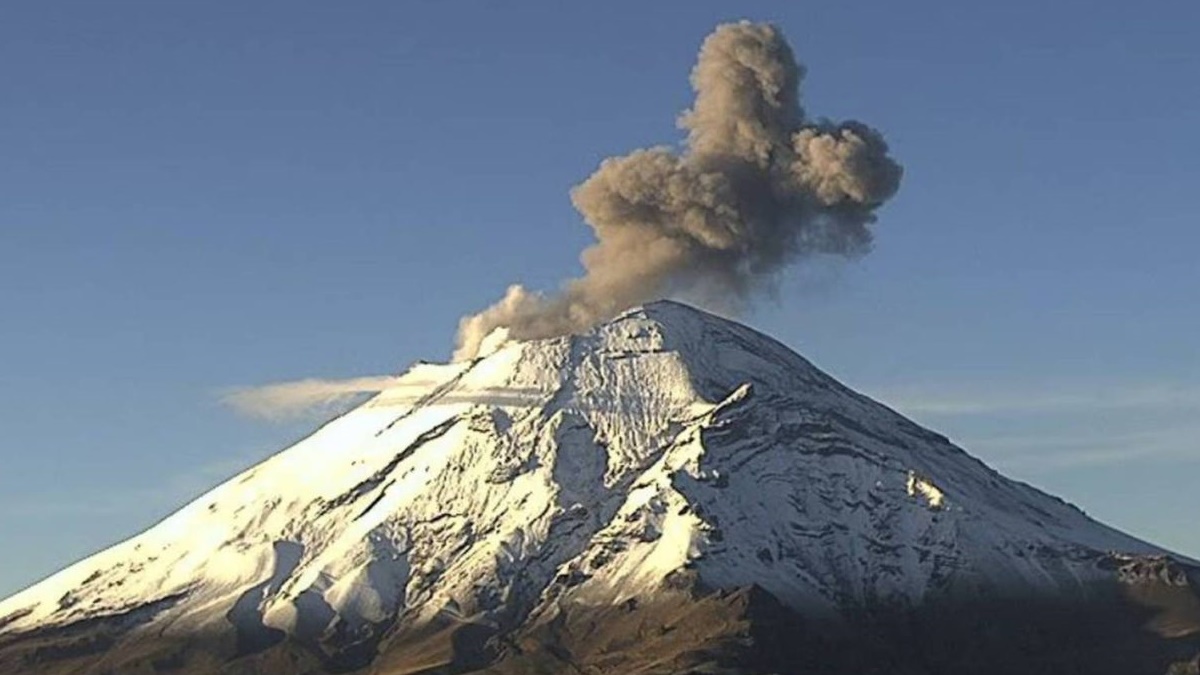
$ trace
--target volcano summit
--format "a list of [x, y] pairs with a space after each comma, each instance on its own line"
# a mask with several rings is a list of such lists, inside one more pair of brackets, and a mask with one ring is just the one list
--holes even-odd
[[938, 435], [838, 383], [786, 347], [750, 329], [676, 303], [660, 302], [631, 310], [580, 335], [486, 345], [479, 358], [457, 364], [416, 364], [390, 389], [325, 425], [307, 438], [219, 486], [141, 534], [91, 557], [0, 603], [0, 672], [39, 674], [237, 673], [622, 673], [1195, 673], [1200, 649], [1200, 565], [1093, 521], [1075, 507], [994, 471]]

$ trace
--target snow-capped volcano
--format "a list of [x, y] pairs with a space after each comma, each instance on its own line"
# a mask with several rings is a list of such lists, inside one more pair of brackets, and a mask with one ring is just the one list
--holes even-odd
[[[1053, 603], [1087, 602], [1122, 584], [1154, 595], [1163, 584], [1195, 602], [1193, 564], [1091, 520], [1075, 507], [995, 472], [948, 441], [840, 384], [788, 349], [751, 329], [675, 303], [663, 302], [632, 310], [579, 336], [493, 345], [488, 355], [466, 363], [414, 365], [392, 388], [330, 422], [307, 438], [212, 490], [142, 534], [101, 552], [0, 603], [0, 672], [381, 672], [569, 672], [585, 659], [579, 643], [611, 638], [611, 611], [667, 623], [663, 614], [638, 614], [652, 606], [722, 607], [721, 617], [751, 588], [788, 616], [845, 626], [867, 612], [1032, 598]], [[591, 672], [677, 672], [686, 644], [657, 670], [594, 666]], [[1176, 638], [1196, 635], [1188, 611], [1171, 614]], [[726, 642], [715, 634], [698, 640], [709, 647]]]

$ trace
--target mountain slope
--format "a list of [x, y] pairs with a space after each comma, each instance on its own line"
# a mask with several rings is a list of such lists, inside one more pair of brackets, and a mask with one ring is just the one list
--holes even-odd
[[[1039, 623], [1019, 611], [1036, 601], [1043, 616], [1104, 616], [1104, 626], [1086, 636], [1147, 635], [1146, 673], [1188, 656], [1197, 629], [1192, 563], [1097, 523], [1072, 506], [995, 472], [939, 436], [839, 384], [788, 349], [748, 328], [666, 301], [631, 311], [581, 336], [497, 345], [472, 363], [414, 366], [395, 387], [321, 428], [308, 438], [209, 492], [142, 534], [73, 566], [0, 604], [0, 672], [414, 672], [492, 668], [496, 672], [638, 672], [634, 654], [642, 650], [645, 672], [688, 672], [688, 668], [756, 668], [755, 661], [817, 639], [827, 653], [862, 654], [856, 634], [887, 645], [900, 626], [938, 626], [933, 609], [962, 627], [986, 605], [990, 617], [1013, 615], [1013, 625]], [[1019, 634], [997, 644], [1032, 644]]]

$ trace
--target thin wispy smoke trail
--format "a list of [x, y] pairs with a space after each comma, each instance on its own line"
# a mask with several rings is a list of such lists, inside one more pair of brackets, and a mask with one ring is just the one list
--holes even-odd
[[585, 329], [635, 305], [683, 290], [722, 311], [736, 308], [751, 294], [765, 287], [785, 265], [815, 253], [857, 256], [869, 250], [876, 209], [897, 191], [902, 173], [879, 132], [857, 121], [837, 122], [809, 118], [799, 103], [799, 88], [804, 72], [780, 30], [773, 25], [744, 22], [720, 25], [704, 42], [691, 77], [696, 102], [678, 121], [687, 134], [683, 152], [659, 146], [604, 160], [595, 173], [572, 191], [572, 202], [593, 230], [597, 241], [580, 255], [585, 275], [567, 282], [557, 294], [546, 296], [513, 284], [498, 303], [460, 322], [455, 359], [476, 357], [485, 338], [496, 329], [506, 329], [510, 338], [527, 339], [555, 336]]
[[221, 398], [223, 403], [248, 416], [276, 420], [319, 412], [338, 410], [357, 397], [366, 394], [376, 393], [401, 386], [402, 382], [397, 376], [369, 376], [349, 379], [307, 379], [260, 386], [237, 388], [224, 393]]
[[460, 387], [431, 396], [429, 391], [446, 381], [442, 380], [387, 375], [337, 379], [308, 379], [232, 389], [220, 396], [222, 402], [243, 415], [273, 421], [282, 421], [316, 415], [340, 414], [364, 397], [376, 395], [368, 405], [375, 407], [407, 406], [420, 402], [425, 405], [446, 405], [467, 404], [517, 406], [532, 405], [552, 394], [549, 390], [520, 386]]

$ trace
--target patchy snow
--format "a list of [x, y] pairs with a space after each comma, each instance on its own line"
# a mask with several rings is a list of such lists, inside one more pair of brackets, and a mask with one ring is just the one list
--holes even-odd
[[367, 632], [396, 618], [418, 622], [440, 614], [482, 618], [550, 611], [561, 599], [615, 603], [652, 591], [682, 569], [715, 588], [757, 583], [794, 607], [828, 611], [874, 597], [917, 603], [929, 593], [984, 586], [1061, 589], [1100, 574], [1095, 563], [1105, 551], [1151, 552], [1157, 549], [1090, 520], [1062, 501], [1006, 479], [932, 432], [846, 388], [785, 347], [747, 328], [670, 302], [629, 311], [583, 335], [528, 342], [489, 338], [487, 355], [468, 363], [416, 365], [385, 391], [295, 445], [215, 488], [147, 531], [76, 564], [0, 603], [0, 634], [123, 612], [171, 596], [181, 596], [145, 628], [179, 635], [203, 626], [273, 627], [310, 638], [343, 628]]
[[906, 489], [909, 496], [919, 496], [923, 498], [930, 507], [936, 509], [941, 508], [944, 500], [944, 493], [927, 478], [919, 477], [914, 471], [909, 471]]

